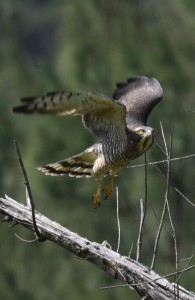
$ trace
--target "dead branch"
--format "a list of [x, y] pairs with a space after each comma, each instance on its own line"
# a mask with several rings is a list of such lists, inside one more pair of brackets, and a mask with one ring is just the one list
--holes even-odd
[[159, 225], [156, 236], [153, 252], [152, 260], [151, 265], [151, 269], [155, 268], [154, 267], [157, 256], [157, 254], [158, 246], [163, 226], [164, 220], [168, 207], [169, 203], [168, 202], [168, 198], [170, 183], [170, 155], [171, 151], [170, 149], [170, 153], [169, 153], [163, 129], [162, 125], [160, 122], [161, 128], [161, 130], [164, 142], [165, 147], [165, 151], [167, 160], [167, 165], [166, 184], [166, 188], [164, 202], [163, 208]]
[[[153, 166], [166, 180], [166, 176], [165, 174], [160, 166], [160, 164], [167, 163], [167, 159], [164, 159], [164, 160], [152, 162], [147, 161], [147, 166]], [[195, 203], [194, 203], [185, 195], [170, 181], [170, 185], [175, 191], [177, 193], [186, 201], [193, 207], [195, 208]], [[195, 154], [193, 154], [191, 155], [183, 156], [169, 159], [170, 162], [180, 160], [191, 158], [194, 158], [195, 156]], [[146, 163], [143, 164], [133, 165], [127, 167], [130, 168], [145, 167]]]
[[35, 205], [33, 199], [31, 190], [30, 185], [26, 171], [24, 165], [20, 152], [19, 147], [17, 141], [14, 141], [15, 147], [16, 147], [16, 151], [18, 156], [18, 160], [20, 164], [21, 168], [25, 181], [24, 183], [26, 187], [26, 194], [27, 206], [30, 206], [31, 208], [32, 214], [32, 218], [35, 231], [36, 237], [41, 241], [42, 238], [38, 229], [36, 225], [35, 212]]
[[[135, 290], [140, 297], [147, 299], [153, 299], [166, 300], [175, 299], [175, 286], [166, 279], [160, 276], [152, 270], [136, 261], [120, 255], [120, 254], [106, 247], [104, 243], [100, 244], [88, 240], [71, 231], [57, 223], [49, 219], [45, 216], [36, 211], [35, 210], [36, 224], [38, 229], [42, 237], [46, 240], [48, 240], [66, 249], [75, 255], [93, 264], [113, 277], [122, 281], [130, 288]], [[35, 231], [32, 216], [31, 208], [15, 201], [6, 195], [5, 198], [0, 198], [0, 212], [7, 216], [6, 220], [8, 221], [12, 220], [21, 225], [34, 232]], [[184, 300], [191, 300], [195, 299], [195, 293], [186, 290], [179, 286], [178, 289], [178, 298]]]
[[118, 187], [116, 187], [116, 211], [117, 219], [118, 235], [118, 243], [116, 252], [118, 253], [119, 252], [121, 237], [121, 230], [120, 225], [119, 210], [119, 198], [118, 191]]
[[145, 181], [144, 179], [145, 185], [145, 197], [144, 202], [141, 198], [140, 201], [140, 208], [141, 212], [140, 217], [140, 225], [138, 237], [137, 241], [137, 245], [136, 260], [139, 261], [140, 261], [142, 247], [142, 243], [144, 230], [144, 223], [146, 215], [147, 207], [147, 197], [148, 191], [147, 182], [148, 178], [147, 167], [147, 157], [145, 152]]

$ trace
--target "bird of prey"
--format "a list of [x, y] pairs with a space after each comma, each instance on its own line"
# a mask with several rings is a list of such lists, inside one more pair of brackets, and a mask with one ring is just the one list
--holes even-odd
[[[86, 92], [51, 92], [39, 97], [27, 97], [21, 99], [21, 104], [13, 108], [13, 112], [29, 114], [33, 113], [46, 114], [51, 114], [64, 116], [71, 115], [71, 116], [82, 115], [83, 125], [101, 139], [99, 141], [79, 154], [63, 160], [37, 168], [47, 175], [62, 175], [66, 174], [77, 177], [93, 177], [97, 183], [97, 192], [93, 195], [94, 207], [99, 207], [102, 194], [103, 193], [107, 199], [112, 193], [114, 178], [120, 170], [124, 168], [134, 159], [141, 155], [152, 146], [154, 138], [154, 129], [150, 127], [146, 126], [147, 119], [154, 106], [160, 101], [163, 96], [163, 90], [159, 82], [154, 78], [150, 78], [143, 76], [138, 76], [116, 84], [116, 88], [112, 97], [108, 97], [101, 94]], [[111, 176], [110, 183], [102, 190], [102, 180], [107, 174]]]

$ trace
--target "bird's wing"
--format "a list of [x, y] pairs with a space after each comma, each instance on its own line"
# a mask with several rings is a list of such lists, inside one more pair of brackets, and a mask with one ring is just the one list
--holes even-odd
[[83, 92], [79, 93], [75, 92], [50, 92], [41, 97], [29, 97], [21, 99], [21, 104], [13, 108], [13, 112], [17, 113], [21, 113], [32, 114], [30, 113], [48, 114], [63, 115], [61, 116], [72, 115], [72, 116], [79, 115], [83, 115], [83, 121], [86, 127], [98, 136], [103, 137], [108, 133], [113, 126], [117, 127], [118, 131], [124, 132], [126, 124], [125, 122], [126, 116], [126, 110], [124, 106], [103, 95], [87, 92]]
[[126, 108], [127, 113], [126, 118], [127, 128], [133, 129], [136, 127], [146, 125], [147, 120], [150, 113], [156, 104], [160, 101], [163, 96], [163, 90], [159, 82], [154, 78], [150, 78], [142, 76], [139, 77], [129, 78], [126, 82], [116, 83], [116, 89], [113, 95], [114, 101], [117, 103], [123, 104]]
[[80, 178], [81, 177], [92, 177], [92, 171], [94, 163], [97, 157], [97, 155], [94, 151], [93, 146], [79, 154], [63, 160], [43, 166], [38, 168], [38, 170], [42, 171], [46, 175], [56, 176], [68, 174], [69, 176], [74, 177]]

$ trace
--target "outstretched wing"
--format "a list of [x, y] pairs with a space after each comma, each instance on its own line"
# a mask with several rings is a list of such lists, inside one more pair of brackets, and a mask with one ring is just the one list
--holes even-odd
[[83, 152], [79, 154], [63, 160], [43, 166], [38, 168], [38, 170], [42, 171], [46, 175], [56, 176], [68, 174], [69, 176], [74, 177], [80, 178], [81, 177], [92, 177], [92, 171], [94, 163], [97, 158], [97, 155], [94, 150], [92, 146]]
[[117, 83], [116, 86], [117, 87], [113, 95], [115, 102], [123, 104], [126, 108], [127, 113], [126, 117], [126, 121], [128, 128], [133, 129], [139, 126], [146, 125], [147, 120], [150, 113], [156, 104], [160, 101], [163, 96], [163, 90], [159, 82], [154, 78], [150, 78], [142, 76], [138, 77], [130, 78], [125, 82]]
[[21, 104], [13, 108], [13, 112], [18, 113], [25, 113], [29, 114], [34, 113], [44, 114], [69, 115], [75, 116], [76, 115], [83, 115], [83, 119], [85, 126], [98, 136], [102, 137], [106, 135], [114, 125], [121, 133], [125, 131], [126, 122], [125, 124], [126, 112], [125, 107], [115, 102], [111, 99], [103, 95], [87, 92], [80, 93], [74, 92], [50, 92], [41, 97], [29, 97], [21, 99]]

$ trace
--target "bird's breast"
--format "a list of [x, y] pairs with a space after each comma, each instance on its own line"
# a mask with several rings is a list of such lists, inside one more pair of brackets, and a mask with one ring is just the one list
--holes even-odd
[[128, 159], [127, 155], [128, 149], [128, 142], [126, 136], [117, 136], [116, 132], [115, 134], [106, 138], [102, 143], [102, 153], [105, 158], [106, 162], [110, 164], [120, 165], [126, 163], [126, 162]]

